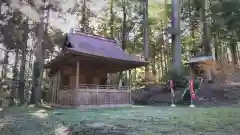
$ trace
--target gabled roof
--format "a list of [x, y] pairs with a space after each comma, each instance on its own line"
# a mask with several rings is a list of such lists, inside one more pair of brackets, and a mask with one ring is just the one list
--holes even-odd
[[62, 53], [44, 67], [49, 68], [53, 66], [63, 62], [67, 59], [66, 57], [70, 55], [79, 56], [80, 58], [84, 58], [99, 59], [103, 60], [106, 62], [113, 62], [117, 64], [118, 66], [121, 65], [122, 69], [126, 69], [125, 70], [138, 67], [143, 66], [147, 64], [147, 62], [129, 54], [122, 49], [120, 44], [115, 40], [111, 40], [103, 37], [84, 34], [85, 33], [69, 33], [71, 34], [67, 34], [66, 40], [63, 47], [62, 52]]
[[210, 60], [211, 60], [212, 62], [213, 58], [212, 56], [200, 56], [196, 57], [192, 57], [190, 58], [189, 59], [188, 63], [191, 63], [202, 62]]
[[67, 38], [69, 42], [72, 46], [69, 49], [83, 53], [94, 55], [101, 57], [105, 57], [122, 60], [133, 61], [140, 62], [144, 62], [144, 61], [137, 59], [138, 58], [130, 55], [122, 49], [120, 44], [115, 40], [112, 40], [97, 36], [89, 35], [81, 33], [73, 33], [67, 35]]

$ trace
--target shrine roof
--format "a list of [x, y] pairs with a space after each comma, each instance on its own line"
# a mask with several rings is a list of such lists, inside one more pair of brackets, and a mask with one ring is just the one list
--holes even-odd
[[63, 57], [67, 54], [72, 54], [93, 59], [95, 58], [99, 59], [103, 59], [107, 62], [108, 61], [116, 61], [120, 63], [118, 64], [129, 64], [131, 68], [136, 67], [134, 68], [146, 65], [147, 63], [146, 61], [137, 57], [131, 55], [126, 52], [121, 48], [121, 44], [118, 41], [106, 38], [100, 36], [90, 35], [82, 33], [69, 33], [71, 34], [67, 34], [65, 42], [62, 51], [62, 53], [44, 67], [48, 68], [52, 67], [56, 63], [64, 59]]

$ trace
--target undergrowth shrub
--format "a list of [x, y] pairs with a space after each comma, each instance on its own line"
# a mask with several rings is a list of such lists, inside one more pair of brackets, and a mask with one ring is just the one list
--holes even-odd
[[169, 81], [172, 80], [173, 80], [174, 84], [174, 88], [178, 87], [183, 88], [185, 88], [186, 87], [188, 82], [189, 74], [187, 67], [182, 65], [180, 69], [180, 70], [179, 74], [177, 71], [178, 71], [176, 68], [172, 67], [170, 68], [162, 79], [164, 83], [165, 81], [166, 85], [169, 85]]

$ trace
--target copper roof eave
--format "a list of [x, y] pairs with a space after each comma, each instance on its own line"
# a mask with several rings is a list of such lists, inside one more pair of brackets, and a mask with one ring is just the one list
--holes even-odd
[[66, 48], [66, 50], [62, 54], [58, 56], [49, 63], [47, 64], [45, 64], [44, 68], [50, 68], [54, 66], [56, 64], [60, 62], [65, 58], [72, 54], [77, 55], [88, 57], [97, 58], [103, 58], [107, 60], [114, 61], [116, 61], [123, 64], [129, 64], [128, 68], [126, 70], [135, 68], [147, 65], [150, 62], [142, 61], [137, 61], [127, 60], [112, 58], [107, 57], [103, 56], [101, 56], [90, 54], [85, 53], [77, 51], [78, 50], [69, 49], [71, 48]]
[[65, 52], [63, 53], [62, 51], [61, 55], [58, 56], [52, 60], [48, 63], [44, 65], [44, 68], [50, 68], [56, 64], [57, 63], [61, 61], [68, 56], [69, 56], [70, 53], [69, 52]]
[[188, 60], [189, 61], [184, 64], [187, 64], [198, 63], [202, 63], [208, 61], [213, 61], [213, 57], [211, 56], [200, 56], [196, 57], [193, 57]]
[[148, 64], [149, 62], [138, 60], [140, 61], [128, 60], [120, 59], [112, 58], [104, 56], [102, 56], [91, 54], [85, 53], [69, 48], [67, 48], [67, 50], [68, 52], [73, 54], [85, 56], [89, 57], [98, 58], [103, 58], [107, 60], [113, 61], [117, 61], [121, 63], [121, 62], [126, 63], [137, 65], [139, 65], [136, 67], [144, 66]]

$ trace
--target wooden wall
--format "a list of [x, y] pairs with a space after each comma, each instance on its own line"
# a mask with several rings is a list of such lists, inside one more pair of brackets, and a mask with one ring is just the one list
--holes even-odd
[[[107, 73], [103, 72], [96, 71], [92, 71], [88, 69], [80, 69], [79, 78], [79, 84], [91, 84], [102, 85], [106, 85], [107, 81]], [[61, 70], [61, 88], [68, 86], [70, 90], [71, 89], [75, 89], [76, 85], [76, 74], [75, 69], [68, 68]], [[67, 82], [69, 83], [66, 83]]]
[[57, 72], [52, 76], [50, 82], [51, 80], [50, 85], [50, 89], [48, 93], [48, 100], [49, 102], [53, 102], [54, 103], [58, 98], [58, 94], [60, 87], [60, 72]]

